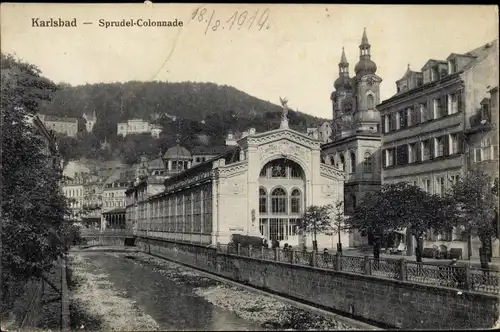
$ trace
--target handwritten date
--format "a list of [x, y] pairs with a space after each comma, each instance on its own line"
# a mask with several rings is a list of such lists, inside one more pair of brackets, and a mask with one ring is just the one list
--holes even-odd
[[213, 31], [239, 29], [245, 28], [249, 30], [253, 28], [259, 31], [269, 28], [268, 21], [270, 12], [268, 8], [264, 10], [248, 11], [235, 11], [229, 18], [219, 19], [216, 16], [216, 10], [209, 11], [207, 8], [201, 7], [193, 11], [191, 19], [196, 22], [202, 23], [206, 23], [205, 33], [206, 35], [210, 28]]

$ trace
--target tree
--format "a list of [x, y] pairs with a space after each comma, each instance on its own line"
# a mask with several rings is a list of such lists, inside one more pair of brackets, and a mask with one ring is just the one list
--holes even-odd
[[323, 233], [331, 228], [332, 219], [331, 218], [331, 212], [333, 208], [331, 205], [320, 206], [312, 205], [307, 207], [303, 215], [299, 220], [299, 224], [298, 225], [303, 234], [313, 234], [313, 250], [317, 251], [317, 233]]
[[389, 224], [387, 218], [389, 203], [386, 198], [383, 187], [381, 192], [369, 192], [365, 194], [360, 203], [356, 206], [353, 214], [346, 219], [346, 223], [351, 230], [356, 230], [365, 236], [371, 234], [373, 241], [373, 254], [375, 259], [378, 260], [380, 255], [381, 241], [395, 230], [394, 226]]
[[55, 84], [40, 75], [40, 71], [35, 66], [21, 61], [10, 55], [1, 54], [1, 99], [0, 103], [1, 117], [1, 137], [2, 155], [0, 185], [1, 194], [0, 211], [2, 220], [1, 231], [2, 248], [1, 263], [2, 271], [1, 275], [2, 307], [8, 307], [10, 303], [6, 295], [11, 284], [33, 277], [43, 277], [44, 272], [50, 269], [55, 259], [64, 253], [66, 249], [63, 240], [65, 219], [69, 214], [68, 206], [59, 186], [62, 174], [50, 164], [50, 157], [43, 152], [43, 141], [27, 119], [37, 114], [41, 104], [45, 101], [49, 101], [56, 88]]
[[338, 237], [337, 250], [338, 252], [342, 253], [341, 232], [345, 229], [344, 222], [345, 224], [344, 205], [343, 201], [337, 201], [335, 204], [334, 210], [333, 212], [335, 227], [334, 233], [337, 233]]
[[[494, 222], [496, 215], [498, 201], [497, 190], [492, 178], [481, 171], [475, 170], [471, 170], [466, 174], [465, 178], [459, 180], [451, 189], [451, 195], [455, 202], [458, 216], [458, 224], [464, 227], [468, 238], [468, 255], [470, 260], [471, 254], [471, 235], [476, 231], [481, 243], [483, 252], [488, 254], [491, 250], [491, 240], [496, 234], [497, 228]], [[482, 267], [487, 268], [488, 262], [483, 255], [480, 255]]]
[[364, 234], [373, 234], [374, 258], [379, 259], [381, 243], [393, 232], [397, 230], [406, 230], [417, 241], [416, 258], [419, 263], [422, 259], [423, 241], [425, 233], [432, 228], [439, 232], [450, 229], [454, 222], [454, 210], [449, 198], [430, 194], [417, 187], [405, 182], [383, 185], [380, 192], [367, 193], [356, 208], [352, 217], [347, 220], [352, 229], [357, 229]]

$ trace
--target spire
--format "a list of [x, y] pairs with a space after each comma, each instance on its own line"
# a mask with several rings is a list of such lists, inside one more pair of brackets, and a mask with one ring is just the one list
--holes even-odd
[[366, 28], [364, 28], [362, 39], [360, 47], [363, 46], [367, 46], [369, 47], [370, 45], [368, 41], [368, 40], [366, 32]]
[[348, 64], [345, 53], [344, 47], [342, 47], [342, 52], [340, 64], [344, 65], [348, 65]]
[[342, 49], [341, 59], [339, 65], [339, 75], [341, 76], [344, 74], [348, 74], [348, 70], [349, 64], [346, 57], [344, 47]]

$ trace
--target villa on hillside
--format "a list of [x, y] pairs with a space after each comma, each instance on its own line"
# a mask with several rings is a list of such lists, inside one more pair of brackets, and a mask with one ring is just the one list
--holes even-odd
[[140, 119], [132, 119], [125, 122], [117, 123], [117, 134], [124, 136], [136, 134], [148, 133], [155, 138], [159, 138], [162, 131], [162, 127]]

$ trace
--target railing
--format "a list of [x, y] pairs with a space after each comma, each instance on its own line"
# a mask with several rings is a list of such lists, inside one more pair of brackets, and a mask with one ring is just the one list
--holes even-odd
[[108, 229], [101, 231], [103, 230], [97, 229], [86, 229], [84, 228], [80, 230], [80, 233], [82, 237], [89, 237], [110, 236], [127, 236], [131, 235], [131, 231], [124, 229]]
[[467, 265], [463, 266], [456, 266], [426, 263], [421, 263], [399, 259], [381, 258], [377, 260], [373, 257], [347, 256], [336, 254], [286, 250], [278, 248], [274, 249], [258, 247], [235, 245], [217, 245], [217, 252], [220, 253], [265, 260], [275, 261], [297, 265], [307, 266], [385, 278], [424, 284], [455, 288], [484, 293], [498, 294], [500, 290], [500, 271], [486, 270]]

